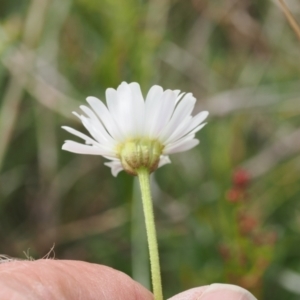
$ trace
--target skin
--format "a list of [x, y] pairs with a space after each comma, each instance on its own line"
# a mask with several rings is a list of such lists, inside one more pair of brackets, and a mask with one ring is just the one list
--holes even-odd
[[[106, 266], [79, 261], [42, 259], [35, 261], [13, 261], [0, 264], [0, 299], [17, 300], [22, 300], [26, 299], [35, 300], [71, 299], [100, 300], [153, 300], [152, 293], [123, 273]], [[179, 294], [169, 299], [171, 300], [256, 300], [253, 296], [245, 290], [235, 286], [222, 284], [214, 284], [209, 286], [204, 286], [192, 289]]]

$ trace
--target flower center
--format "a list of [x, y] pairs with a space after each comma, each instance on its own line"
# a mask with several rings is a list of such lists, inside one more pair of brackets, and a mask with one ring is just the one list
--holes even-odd
[[132, 175], [137, 175], [137, 170], [142, 167], [146, 168], [150, 173], [157, 169], [164, 146], [160, 142], [156, 140], [151, 140], [144, 138], [136, 139], [129, 140], [122, 144], [117, 147], [117, 151], [118, 155], [123, 167], [126, 172]]

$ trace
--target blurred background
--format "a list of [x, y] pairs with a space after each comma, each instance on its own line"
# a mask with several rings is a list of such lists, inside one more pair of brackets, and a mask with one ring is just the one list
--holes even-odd
[[[105, 88], [116, 87], [123, 81], [140, 82], [144, 95], [153, 84], [193, 93], [198, 100], [194, 111], [208, 110], [210, 114], [207, 126], [196, 135], [201, 141], [200, 145], [188, 152], [171, 156], [172, 163], [156, 171], [152, 179], [153, 192], [161, 259], [163, 283], [166, 297], [192, 287], [218, 282], [238, 284], [250, 290], [260, 299], [279, 299], [292, 300], [300, 298], [300, 128], [299, 42], [276, 1], [262, 0], [125, 0], [0, 0], [0, 253], [24, 259], [50, 258], [83, 260], [108, 265], [125, 272], [149, 288], [148, 259], [139, 191], [136, 180], [123, 172], [115, 179], [100, 156], [78, 155], [60, 150], [64, 140], [74, 138], [60, 127], [65, 124], [84, 132], [83, 127], [72, 113], [92, 95], [104, 100]], [[300, 1], [288, 0], [288, 4], [296, 19], [300, 20]]]

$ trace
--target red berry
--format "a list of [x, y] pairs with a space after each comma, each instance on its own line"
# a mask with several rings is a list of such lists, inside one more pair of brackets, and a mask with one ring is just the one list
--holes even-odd
[[249, 184], [250, 180], [250, 175], [246, 170], [242, 169], [238, 169], [234, 172], [233, 177], [233, 183], [236, 187], [243, 188], [244, 188]]

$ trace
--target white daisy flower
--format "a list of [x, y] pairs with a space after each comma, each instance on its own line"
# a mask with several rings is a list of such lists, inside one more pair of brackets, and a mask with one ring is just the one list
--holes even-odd
[[206, 123], [202, 123], [208, 115], [208, 111], [203, 111], [194, 116], [191, 115], [196, 100], [191, 93], [182, 93], [178, 90], [164, 90], [159, 86], [155, 85], [149, 91], [144, 102], [139, 83], [123, 83], [116, 89], [110, 88], [106, 89], [106, 100], [107, 106], [101, 101], [94, 97], [87, 97], [87, 101], [90, 106], [79, 106], [85, 115], [74, 113], [81, 121], [92, 137], [86, 135], [72, 128], [64, 126], [62, 128], [84, 140], [85, 144], [67, 140], [61, 148], [74, 153], [100, 155], [110, 160], [104, 164], [109, 166], [114, 176], [123, 170], [136, 176], [136, 170], [141, 167], [147, 168], [150, 172], [170, 162], [169, 154], [185, 151], [195, 147], [199, 142], [195, 137], [195, 133], [201, 129]]

